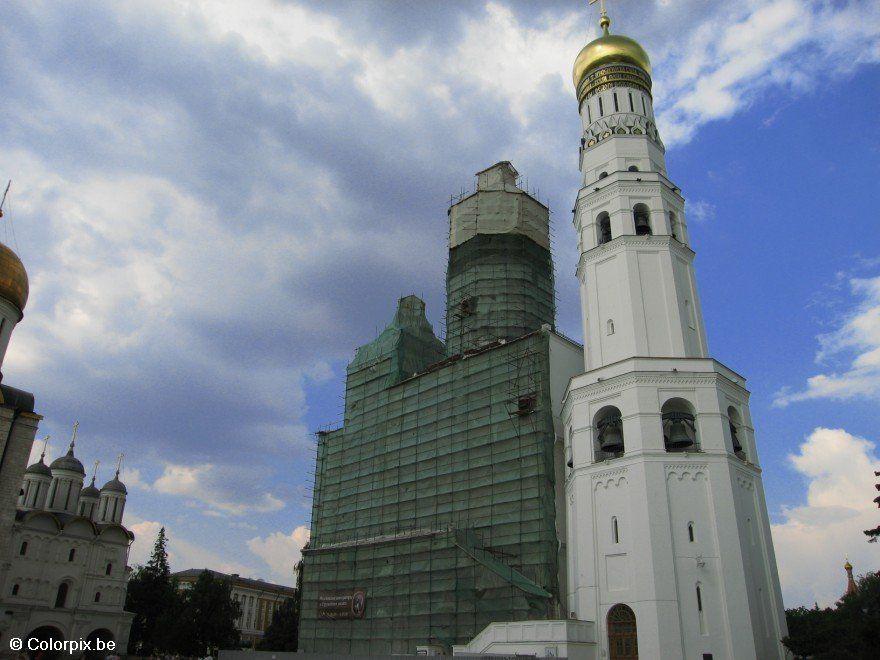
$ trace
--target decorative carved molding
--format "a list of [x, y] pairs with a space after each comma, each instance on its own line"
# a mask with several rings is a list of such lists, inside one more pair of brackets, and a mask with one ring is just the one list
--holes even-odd
[[708, 374], [704, 376], [689, 376], [679, 375], [671, 372], [667, 375], [651, 373], [626, 374], [596, 383], [585, 385], [569, 392], [568, 399], [575, 402], [587, 399], [593, 400], [615, 391], [638, 385], [699, 386], [716, 386], [719, 376]]

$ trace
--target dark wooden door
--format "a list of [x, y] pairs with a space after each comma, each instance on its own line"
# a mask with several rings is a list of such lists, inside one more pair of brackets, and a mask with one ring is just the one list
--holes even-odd
[[617, 604], [609, 610], [607, 620], [608, 628], [609, 650], [611, 660], [637, 660], [638, 656], [637, 631], [635, 614], [631, 608], [623, 604]]

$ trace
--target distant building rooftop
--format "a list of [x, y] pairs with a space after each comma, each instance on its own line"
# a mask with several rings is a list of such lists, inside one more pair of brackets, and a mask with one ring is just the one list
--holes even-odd
[[210, 569], [202, 569], [192, 568], [173, 573], [173, 575], [181, 582], [186, 583], [195, 582], [201, 573], [206, 570], [214, 576], [220, 578], [231, 580], [235, 586], [243, 587], [270, 592], [286, 594], [292, 596], [296, 593], [295, 588], [265, 581], [260, 579], [246, 578], [236, 574], [227, 574]]

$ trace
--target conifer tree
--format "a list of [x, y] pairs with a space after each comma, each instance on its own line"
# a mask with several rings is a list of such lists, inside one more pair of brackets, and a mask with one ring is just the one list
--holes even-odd
[[177, 609], [180, 599], [176, 582], [171, 576], [167, 553], [167, 539], [163, 526], [157, 536], [151, 556], [146, 565], [138, 566], [129, 580], [126, 597], [125, 610], [135, 614], [132, 624], [128, 650], [130, 654], [146, 655], [158, 650], [171, 650], [159, 647], [158, 627], [159, 621], [170, 611]]

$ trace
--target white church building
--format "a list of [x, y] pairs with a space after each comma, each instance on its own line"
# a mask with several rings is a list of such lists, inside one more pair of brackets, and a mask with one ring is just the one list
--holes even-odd
[[[98, 489], [93, 475], [91, 484], [83, 488], [85, 472], [75, 453], [73, 440], [66, 454], [46, 465], [43, 454], [38, 462], [26, 467], [41, 416], [34, 412], [34, 395], [0, 382], [0, 649], [8, 651], [10, 638], [67, 640], [99, 637], [103, 642], [113, 640], [125, 653], [133, 614], [123, 611], [129, 570], [126, 564], [133, 535], [122, 523], [127, 491], [118, 474]], [[0, 367], [14, 328], [22, 320], [29, 290], [27, 273], [19, 257], [7, 246], [0, 244]]]
[[693, 267], [695, 254], [689, 237], [683, 193], [667, 175], [664, 147], [654, 119], [650, 58], [633, 39], [609, 33], [610, 20], [602, 11], [602, 35], [582, 49], [574, 64], [574, 81], [583, 128], [579, 159], [582, 181], [573, 212], [580, 256], [578, 268], [585, 345], [582, 372], [570, 380], [560, 414], [566, 463], [558, 480], [567, 515], [561, 543], [566, 562], [567, 621], [494, 623], [455, 653], [556, 654], [572, 658], [744, 660], [787, 657], [781, 641], [787, 630], [745, 378], [710, 356]]

